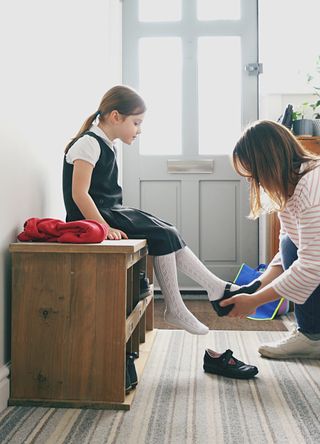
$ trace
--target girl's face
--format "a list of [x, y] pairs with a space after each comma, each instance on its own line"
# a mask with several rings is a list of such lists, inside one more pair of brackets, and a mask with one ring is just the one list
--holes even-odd
[[129, 145], [133, 143], [138, 135], [141, 133], [141, 125], [143, 121], [144, 117], [144, 113], [142, 114], [125, 116], [123, 120], [118, 124], [117, 129], [117, 137], [124, 143]]

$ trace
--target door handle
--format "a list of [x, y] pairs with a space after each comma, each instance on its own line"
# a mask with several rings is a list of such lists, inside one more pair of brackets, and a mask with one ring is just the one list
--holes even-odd
[[184, 174], [196, 174], [201, 173], [208, 174], [213, 173], [213, 168], [214, 162], [212, 159], [196, 160], [186, 160], [169, 159], [167, 162], [167, 173]]

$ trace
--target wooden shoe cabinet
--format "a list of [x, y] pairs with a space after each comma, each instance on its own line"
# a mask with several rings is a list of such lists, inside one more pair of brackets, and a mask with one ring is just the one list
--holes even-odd
[[[117, 241], [105, 241], [100, 244], [15, 243], [10, 245], [12, 256], [12, 353], [10, 405], [45, 405], [59, 407], [122, 408], [127, 409], [131, 406], [126, 400], [125, 389], [126, 352], [141, 352], [141, 344], [146, 342], [147, 332], [153, 331], [153, 274], [152, 265], [147, 255], [146, 240], [121, 240]], [[147, 274], [151, 284], [149, 293], [143, 300], [139, 298], [139, 274], [142, 270]]]

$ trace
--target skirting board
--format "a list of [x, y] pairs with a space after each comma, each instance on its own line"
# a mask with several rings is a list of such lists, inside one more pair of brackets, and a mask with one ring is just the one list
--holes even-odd
[[6, 408], [7, 408], [10, 390], [10, 381], [9, 376], [10, 372], [8, 364], [4, 364], [0, 369], [0, 412]]

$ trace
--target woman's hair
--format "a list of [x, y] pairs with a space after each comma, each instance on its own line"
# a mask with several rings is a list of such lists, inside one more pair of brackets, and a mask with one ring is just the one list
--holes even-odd
[[117, 85], [106, 92], [102, 99], [97, 111], [88, 117], [83, 124], [76, 136], [70, 141], [65, 150], [65, 154], [74, 142], [84, 133], [89, 130], [95, 119], [99, 116], [102, 118], [115, 110], [119, 112], [122, 116], [137, 115], [144, 113], [146, 110], [146, 106], [144, 101], [140, 95], [133, 89], [127, 86], [121, 85]]
[[[270, 211], [280, 211], [284, 209], [288, 200], [293, 193], [295, 187], [301, 177], [315, 167], [315, 163], [319, 158], [305, 150], [301, 144], [290, 131], [282, 125], [272, 121], [262, 120], [254, 123], [245, 130], [236, 145], [233, 151], [233, 164], [236, 171], [243, 176], [249, 178], [250, 184], [250, 204], [251, 210], [250, 217], [255, 218], [267, 210], [263, 205], [261, 197], [261, 187], [272, 201]], [[301, 165], [307, 162], [311, 163], [299, 173], [299, 170]]]

